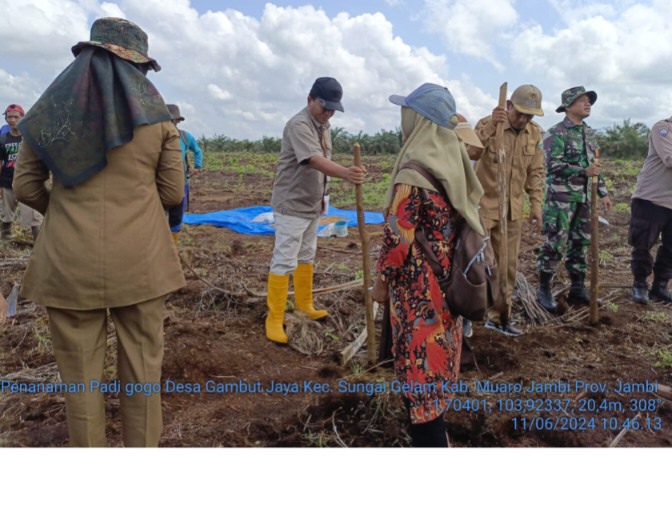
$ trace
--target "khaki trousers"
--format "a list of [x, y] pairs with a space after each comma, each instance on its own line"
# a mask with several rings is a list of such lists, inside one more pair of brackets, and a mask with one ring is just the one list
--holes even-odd
[[[134, 305], [109, 309], [117, 337], [118, 376], [121, 383], [120, 399], [124, 445], [128, 447], [158, 447], [162, 426], [161, 400], [158, 392], [148, 396], [141, 390], [129, 396], [126, 392], [126, 384], [146, 385], [160, 382], [164, 347], [163, 334], [163, 318], [164, 296]], [[68, 393], [65, 397], [67, 418], [71, 447], [97, 447], [106, 446], [105, 427], [105, 409], [103, 395], [98, 388], [92, 391], [89, 387], [92, 380], [102, 383], [107, 337], [107, 309], [88, 310], [84, 311], [47, 307], [50, 328], [55, 355], [62, 381], [66, 383], [84, 383], [86, 387], [84, 393]]]
[[12, 189], [0, 188], [0, 221], [6, 223], [13, 223], [16, 215], [17, 207], [20, 214], [20, 218], [21, 224], [27, 227], [39, 227], [44, 219], [40, 213], [24, 204], [17, 202]]
[[[510, 317], [511, 311], [511, 300], [516, 278], [522, 228], [522, 220], [520, 219], [515, 221], [507, 220], [508, 266], [506, 271], [508, 284], [507, 293], [507, 298]], [[505, 272], [498, 266], [501, 262], [499, 258], [499, 246], [500, 242], [499, 231], [499, 221], [491, 219], [483, 218], [483, 222], [486, 230], [490, 236], [499, 270], [500, 275]], [[488, 318], [494, 322], [500, 325], [500, 309], [497, 303], [488, 310]]]

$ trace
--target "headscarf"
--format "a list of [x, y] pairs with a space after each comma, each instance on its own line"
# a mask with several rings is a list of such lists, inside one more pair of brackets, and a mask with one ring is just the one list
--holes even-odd
[[455, 131], [438, 125], [409, 108], [401, 107], [402, 131], [406, 138], [394, 165], [390, 185], [387, 192], [385, 207], [386, 213], [392, 203], [395, 184], [402, 183], [435, 191], [434, 187], [423, 177], [414, 170], [399, 168], [410, 160], [419, 163], [441, 183], [446, 191], [451, 204], [475, 231], [482, 235], [485, 233], [480, 221], [477, 207], [484, 192], [482, 187], [471, 165], [466, 149], [459, 139]]
[[156, 88], [135, 65], [104, 49], [85, 46], [71, 64], [56, 78], [18, 125], [23, 137], [53, 173], [54, 177], [66, 187], [74, 187], [93, 177], [107, 165], [107, 152], [132, 140], [134, 129], [140, 125], [151, 124], [172, 119], [163, 100]]

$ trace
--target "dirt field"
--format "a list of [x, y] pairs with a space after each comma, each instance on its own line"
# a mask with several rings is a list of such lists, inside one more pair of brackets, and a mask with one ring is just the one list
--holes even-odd
[[[345, 366], [338, 365], [339, 352], [365, 328], [362, 295], [357, 289], [319, 295], [316, 302], [332, 314], [326, 323], [313, 323], [294, 315], [291, 297], [288, 306], [289, 339], [302, 344], [302, 351], [268, 342], [264, 335], [266, 277], [274, 238], [247, 236], [211, 226], [186, 226], [179, 244], [188, 286], [168, 297], [165, 321], [166, 347], [163, 377], [164, 432], [161, 446], [177, 447], [350, 446], [409, 446], [401, 395], [391, 391], [392, 372], [387, 365], [369, 367], [364, 350]], [[645, 389], [654, 383], [672, 384], [671, 308], [654, 304], [639, 306], [630, 301], [629, 249], [627, 245], [628, 205], [639, 164], [610, 162], [607, 166], [616, 210], [606, 216], [610, 225], [601, 227], [601, 296], [605, 301], [598, 326], [589, 325], [587, 309], [570, 308], [561, 318], [534, 326], [517, 298], [514, 302], [514, 321], [526, 334], [513, 340], [476, 325], [472, 343], [478, 366], [462, 373], [467, 392], [458, 394], [446, 418], [454, 447], [600, 447], [615, 444], [624, 447], [670, 446], [672, 442], [672, 408], [651, 392], [625, 392]], [[274, 156], [209, 155], [204, 173], [192, 179], [192, 212], [198, 213], [269, 203], [274, 167]], [[0, 381], [44, 383], [58, 381], [44, 309], [21, 300], [16, 318], [0, 330]], [[63, 398], [59, 394], [0, 392], [0, 446], [66, 446], [67, 438]], [[318, 243], [316, 287], [339, 285], [361, 277], [361, 254], [358, 233], [351, 227], [348, 238], [322, 239]], [[14, 283], [19, 282], [30, 252], [25, 229], [16, 227], [11, 243], [0, 244], [0, 288], [6, 297]], [[368, 208], [378, 210], [393, 157], [365, 159], [371, 182], [365, 190]], [[533, 264], [542, 238], [525, 235], [520, 269], [532, 289], [538, 286]], [[118, 395], [107, 396], [109, 444], [121, 445]], [[247, 393], [165, 392], [170, 385], [213, 386], [245, 385]], [[352, 188], [335, 183], [331, 201], [337, 207], [354, 207]], [[106, 380], [115, 376], [114, 333], [110, 326]], [[374, 263], [383, 228], [368, 226]], [[386, 385], [385, 392], [369, 395], [365, 392], [339, 392], [339, 385], [361, 390]], [[555, 281], [555, 289], [562, 298], [569, 284], [564, 270]], [[266, 392], [275, 385], [287, 390], [295, 386], [299, 392]], [[549, 392], [524, 392], [536, 385]], [[314, 392], [318, 384], [333, 392]]]

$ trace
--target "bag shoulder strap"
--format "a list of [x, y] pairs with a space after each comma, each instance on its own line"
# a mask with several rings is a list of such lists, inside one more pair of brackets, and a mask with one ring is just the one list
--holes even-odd
[[187, 153], [189, 148], [187, 135], [185, 130], [179, 130], [180, 138], [185, 148], [185, 152], [183, 158], [185, 169], [188, 173], [190, 170], [190, 166]]
[[428, 170], [418, 163], [414, 161], [410, 161], [400, 166], [400, 170], [405, 168], [414, 170], [419, 173], [441, 194], [448, 200], [448, 197], [444, 187], [439, 180], [428, 171]]
[[[415, 238], [420, 248], [425, 255], [428, 263], [433, 273], [437, 279], [445, 277], [445, 272], [441, 266], [437, 257], [433, 251], [431, 244], [427, 238], [423, 229], [419, 228], [415, 232]], [[439, 181], [420, 164], [414, 161], [410, 161], [400, 166], [400, 169], [408, 168], [416, 171], [431, 183], [436, 190], [447, 198], [445, 190]]]
[[188, 139], [185, 130], [179, 130], [180, 136], [181, 139], [185, 146], [185, 148], [188, 148]]

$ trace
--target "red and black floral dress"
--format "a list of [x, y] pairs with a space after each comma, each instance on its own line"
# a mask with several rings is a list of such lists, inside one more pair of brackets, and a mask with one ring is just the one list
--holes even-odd
[[460, 215], [438, 192], [397, 183], [384, 230], [384, 240], [376, 270], [390, 285], [391, 319], [395, 371], [409, 404], [411, 424], [426, 423], [442, 415], [452, 394], [446, 387], [458, 381], [462, 338], [462, 323], [459, 317], [453, 318], [444, 300], [437, 280], [415, 238], [415, 231], [422, 227], [445, 271], [449, 270], [454, 246], [456, 221]]

